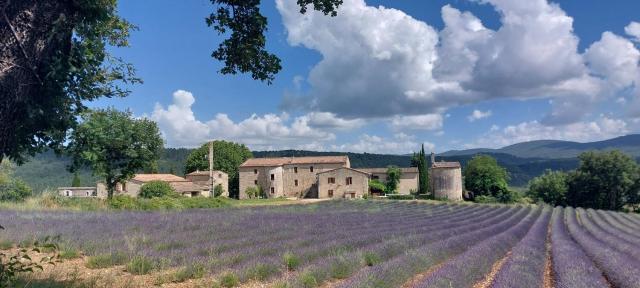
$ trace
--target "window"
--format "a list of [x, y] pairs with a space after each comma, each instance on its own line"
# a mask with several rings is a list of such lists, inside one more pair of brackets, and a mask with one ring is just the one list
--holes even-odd
[[380, 177], [378, 175], [374, 175], [373, 177], [372, 175], [372, 179], [378, 180]]
[[258, 172], [258, 170], [256, 169], [254, 169], [254, 174], [257, 174]]
[[296, 180], [298, 179], [294, 180], [294, 185], [297, 186], [298, 186], [298, 180]]
[[334, 191], [332, 190], [328, 190], [328, 197], [332, 198], [333, 196]]
[[254, 180], [254, 185], [258, 185], [258, 180]]
[[309, 169], [311, 170], [309, 171], [313, 173], [314, 171], [314, 167], [312, 166], [311, 165]]
[[126, 183], [122, 183], [122, 191], [127, 191], [127, 188], [126, 190], [127, 186]]
[[70, 197], [71, 195], [71, 191], [67, 190], [68, 191], [65, 191], [66, 196]]
[[294, 173], [298, 173], [298, 167], [294, 167]]
[[90, 196], [90, 192], [88, 191], [86, 191], [86, 196]]
[[346, 185], [351, 185], [352, 183], [352, 177], [347, 177], [346, 180]]
[[276, 175], [272, 174], [271, 173], [270, 178], [272, 181], [275, 180], [275, 176]]
[[335, 178], [333, 177], [329, 177], [328, 180], [328, 184], [334, 184], [335, 182]]
[[270, 193], [273, 194], [275, 193], [275, 188], [273, 187], [270, 188]]

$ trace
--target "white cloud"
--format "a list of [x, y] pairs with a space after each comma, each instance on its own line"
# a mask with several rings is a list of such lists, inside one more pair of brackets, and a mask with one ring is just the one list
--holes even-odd
[[[496, 30], [485, 27], [480, 19], [469, 12], [461, 11], [449, 5], [442, 7], [441, 14], [445, 26], [441, 31], [396, 9], [367, 6], [364, 0], [345, 0], [336, 17], [327, 17], [318, 12], [299, 13], [299, 8], [294, 0], [276, 0], [278, 10], [282, 16], [290, 44], [318, 51], [323, 57], [312, 69], [307, 78], [310, 90], [307, 95], [286, 95], [281, 107], [334, 113], [337, 117], [356, 118], [388, 118], [440, 113], [451, 107], [499, 98], [555, 98], [552, 110], [541, 122], [547, 125], [564, 125], [580, 121], [593, 110], [597, 103], [618, 98], [617, 92], [626, 88], [635, 75], [628, 73], [639, 66], [631, 60], [637, 51], [629, 41], [607, 32], [582, 55], [578, 49], [579, 39], [573, 31], [573, 19], [556, 4], [545, 0], [514, 1], [510, 0], [477, 0], [494, 6], [500, 15], [501, 27]], [[631, 36], [639, 36], [640, 24], [633, 21], [625, 30]], [[608, 49], [615, 49], [616, 53], [602, 54]]]
[[625, 27], [625, 33], [630, 36], [632, 36], [634, 41], [639, 42], [640, 42], [640, 23], [633, 21], [629, 24], [629, 25]]
[[424, 114], [426, 115], [404, 116], [396, 116], [392, 118], [390, 124], [392, 128], [397, 131], [414, 130], [437, 130], [442, 128], [443, 124], [443, 118], [441, 114]]
[[474, 121], [490, 117], [492, 114], [493, 113], [489, 110], [485, 111], [477, 110], [477, 109], [473, 111], [467, 118], [469, 122], [474, 122]]
[[[364, 153], [362, 152], [385, 154], [408, 154], [419, 150], [421, 144], [416, 140], [415, 136], [409, 135], [402, 133], [398, 133], [389, 138], [378, 136], [365, 134], [361, 135], [357, 142], [340, 144], [341, 145], [331, 145], [330, 150], [334, 151], [355, 152]], [[428, 142], [424, 142], [425, 148], [427, 150], [433, 150], [436, 146], [432, 143]]]
[[466, 145], [467, 148], [475, 148], [480, 147], [493, 148], [497, 148], [521, 142], [540, 140], [562, 140], [582, 142], [586, 142], [602, 140], [624, 135], [629, 133], [629, 128], [627, 122], [623, 120], [610, 118], [601, 114], [598, 118], [592, 121], [580, 122], [565, 125], [555, 126], [546, 126], [537, 121], [523, 122], [519, 124], [506, 126], [502, 129], [496, 126], [491, 128], [488, 132], [473, 143]]
[[272, 114], [267, 114], [260, 116], [255, 114], [248, 118], [238, 122], [234, 122], [225, 114], [219, 113], [211, 120], [204, 122], [197, 119], [190, 107], [196, 102], [194, 96], [189, 91], [179, 90], [173, 93], [173, 103], [165, 107], [157, 103], [150, 118], [157, 122], [169, 147], [195, 147], [211, 139], [222, 139], [236, 141], [246, 144], [253, 149], [275, 149], [296, 147], [315, 141], [330, 141], [336, 139], [334, 134], [310, 126], [311, 117], [303, 116], [290, 120], [287, 114], [278, 115]]
[[366, 123], [361, 119], [354, 119], [348, 120], [337, 117], [334, 113], [328, 112], [312, 112], [302, 117], [308, 121], [309, 126], [316, 128], [334, 129], [341, 130], [348, 130], [360, 127]]

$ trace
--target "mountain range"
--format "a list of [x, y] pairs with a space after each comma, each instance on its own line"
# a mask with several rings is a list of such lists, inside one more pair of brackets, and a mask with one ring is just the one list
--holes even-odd
[[[526, 185], [529, 180], [541, 174], [547, 169], [568, 171], [576, 168], [579, 163], [577, 157], [580, 153], [591, 150], [607, 150], [618, 149], [640, 160], [640, 134], [619, 137], [603, 141], [584, 143], [550, 140], [524, 142], [497, 149], [476, 149], [448, 151], [437, 155], [437, 161], [458, 161], [464, 166], [472, 157], [478, 154], [486, 154], [496, 158], [499, 164], [507, 169], [510, 175], [510, 185], [522, 187]], [[30, 161], [15, 169], [15, 175], [26, 181], [34, 190], [38, 192], [44, 189], [70, 185], [74, 175], [66, 171], [66, 167], [69, 163], [69, 158], [57, 156], [50, 152], [45, 152], [30, 159]], [[411, 165], [411, 155], [390, 155], [365, 153], [325, 152], [298, 150], [281, 150], [277, 151], [254, 151], [253, 155], [258, 158], [267, 157], [289, 157], [343, 155], [348, 155], [353, 168], [397, 166], [402, 167], [407, 167]], [[178, 175], [184, 175], [184, 162], [193, 149], [185, 148], [167, 148], [158, 163], [160, 173], [172, 173]], [[92, 186], [99, 179], [86, 169], [78, 172], [83, 185]]]

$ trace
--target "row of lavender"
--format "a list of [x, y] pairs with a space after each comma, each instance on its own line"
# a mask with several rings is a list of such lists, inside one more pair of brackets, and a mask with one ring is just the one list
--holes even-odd
[[[64, 245], [82, 250], [89, 255], [124, 253], [132, 258], [142, 256], [168, 266], [179, 266], [197, 263], [209, 268], [213, 277], [223, 273], [235, 273], [242, 281], [284, 278], [290, 287], [304, 287], [338, 279], [337, 287], [468, 287], [484, 281], [495, 287], [543, 287], [548, 256], [553, 259], [553, 276], [558, 287], [602, 287], [611, 284], [617, 287], [640, 287], [640, 248], [640, 219], [619, 213], [577, 209], [528, 206], [505, 206], [356, 201], [333, 201], [313, 205], [168, 212], [34, 212], [0, 211], [0, 219], [7, 230], [0, 233], [0, 239], [18, 243], [50, 235], [59, 235]], [[282, 261], [287, 257], [296, 259], [294, 266]]]

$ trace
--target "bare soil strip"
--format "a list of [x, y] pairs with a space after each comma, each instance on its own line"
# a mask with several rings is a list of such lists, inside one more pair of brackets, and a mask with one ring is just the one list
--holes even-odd
[[503, 258], [495, 262], [492, 267], [490, 272], [488, 273], [484, 279], [478, 282], [473, 285], [473, 288], [487, 288], [491, 286], [491, 285], [494, 281], [497, 274], [500, 270], [506, 261], [506, 260], [510, 258], [512, 252], [510, 250]]
[[438, 270], [441, 267], [447, 262], [445, 261], [431, 267], [426, 271], [422, 273], [416, 275], [402, 286], [404, 288], [409, 288], [413, 287], [418, 284], [424, 279], [431, 275], [434, 271]]
[[556, 285], [553, 270], [553, 262], [551, 250], [551, 221], [548, 227], [546, 241], [545, 245], [546, 249], [546, 258], [544, 276], [544, 288], [552, 288], [556, 287]]

